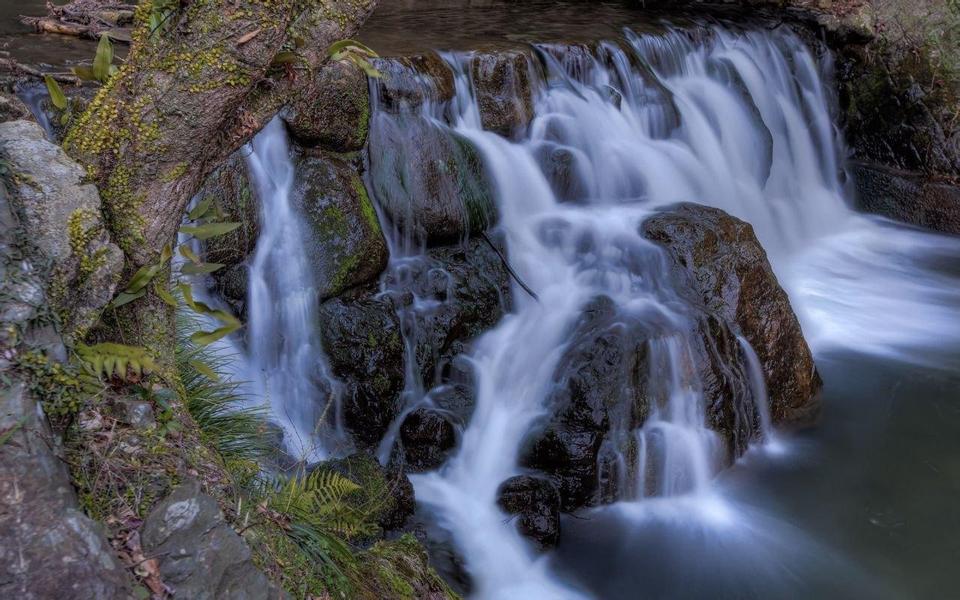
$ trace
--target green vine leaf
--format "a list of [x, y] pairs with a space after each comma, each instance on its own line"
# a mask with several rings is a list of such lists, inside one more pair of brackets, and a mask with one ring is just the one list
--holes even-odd
[[208, 197], [202, 200], [192, 209], [188, 212], [188, 218], [192, 221], [203, 218], [208, 212], [212, 205], [212, 199]]
[[224, 264], [214, 263], [189, 263], [182, 266], [181, 269], [181, 273], [188, 275], [192, 275], [207, 274], [215, 272], [225, 266]]
[[223, 223], [209, 223], [197, 226], [187, 226], [181, 227], [181, 232], [185, 234], [190, 235], [200, 240], [205, 240], [228, 233], [240, 227], [241, 223], [237, 222], [227, 222]]
[[111, 68], [114, 57], [114, 52], [112, 44], [107, 34], [101, 34], [93, 64], [92, 71], [95, 78], [101, 82], [106, 82], [112, 74]]
[[68, 101], [62, 89], [54, 78], [49, 75], [45, 75], [44, 78], [49, 95], [53, 104], [57, 109], [62, 111], [68, 109]]
[[156, 282], [154, 286], [154, 291], [158, 297], [159, 297], [168, 305], [175, 308], [179, 305], [176, 300], [173, 296], [160, 282]]
[[192, 263], [197, 264], [201, 264], [202, 260], [191, 249], [188, 244], [182, 244], [178, 250], [181, 255]]

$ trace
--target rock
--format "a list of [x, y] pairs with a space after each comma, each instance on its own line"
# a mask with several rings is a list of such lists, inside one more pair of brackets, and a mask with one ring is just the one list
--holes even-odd
[[343, 384], [342, 409], [344, 424], [361, 444], [373, 446], [379, 442], [400, 410], [400, 395], [404, 385], [404, 347], [399, 324], [393, 304], [389, 299], [377, 298], [375, 288], [351, 292], [321, 304], [319, 311], [320, 334], [334, 374]]
[[83, 514], [79, 507], [65, 463], [54, 451], [57, 444], [36, 401], [27, 390], [27, 385], [5, 373], [0, 378], [0, 434], [9, 438], [0, 443], [0, 597], [26, 600], [67, 599], [126, 599], [131, 597], [131, 584], [126, 571], [114, 556], [103, 527]]
[[196, 196], [200, 202], [212, 200], [211, 209], [222, 216], [222, 222], [240, 222], [240, 227], [226, 234], [212, 238], [204, 242], [204, 257], [207, 262], [226, 265], [212, 274], [213, 284], [216, 291], [242, 319], [245, 314], [248, 276], [247, 263], [255, 248], [260, 229], [260, 205], [256, 198], [256, 191], [251, 183], [242, 150], [233, 154], [210, 174]]
[[584, 182], [584, 176], [580, 173], [577, 155], [572, 149], [557, 145], [545, 143], [538, 152], [542, 170], [546, 176], [556, 197], [561, 201], [570, 202], [585, 198], [587, 194], [587, 188]]
[[520, 475], [508, 479], [502, 483], [498, 491], [498, 504], [504, 512], [518, 517], [517, 526], [520, 533], [534, 540], [542, 551], [554, 547], [560, 539], [560, 495], [550, 480], [526, 475]]
[[852, 165], [857, 188], [856, 209], [932, 230], [951, 234], [960, 235], [960, 186], [932, 181], [929, 176], [868, 163], [857, 162]]
[[375, 280], [387, 265], [388, 251], [375, 209], [368, 196], [363, 181], [351, 165], [335, 159], [303, 156], [297, 164], [297, 189], [298, 207], [306, 222], [305, 250], [313, 267], [318, 293], [322, 300], [337, 295], [350, 288]]
[[421, 55], [403, 58], [373, 59], [373, 65], [384, 75], [377, 80], [374, 88], [376, 100], [380, 109], [393, 110], [409, 109], [420, 106], [426, 101], [437, 103], [447, 102], [454, 97], [455, 89], [453, 72], [442, 58], [434, 52]]
[[[464, 383], [463, 379], [454, 377], [452, 361], [465, 350], [463, 345], [498, 323], [509, 307], [510, 277], [497, 253], [483, 239], [473, 239], [463, 244], [433, 248], [428, 251], [424, 259], [409, 263], [403, 275], [405, 281], [397, 281], [397, 272], [387, 275], [386, 285], [395, 296], [394, 301], [399, 306], [404, 307], [415, 301], [426, 307], [415, 311], [411, 332], [415, 337], [417, 360], [425, 389], [444, 383]], [[500, 244], [501, 252], [506, 253]]]
[[521, 133], [526, 129], [533, 117], [533, 97], [529, 59], [527, 53], [516, 51], [506, 51], [493, 53], [477, 53], [472, 56], [470, 67], [470, 73], [476, 94], [482, 123], [484, 128], [507, 137], [512, 137]]
[[453, 243], [484, 231], [496, 221], [496, 207], [492, 192], [494, 188], [486, 174], [481, 156], [470, 140], [417, 114], [395, 116], [381, 112], [375, 116], [371, 129], [371, 145], [381, 151], [370, 154], [370, 177], [373, 194], [391, 224], [412, 247]]
[[603, 295], [588, 303], [565, 351], [556, 369], [555, 388], [546, 401], [550, 416], [540, 431], [530, 434], [521, 464], [548, 474], [561, 496], [564, 510], [572, 510], [595, 502], [598, 480], [598, 458], [601, 447], [611, 428], [611, 413], [624, 416], [615, 419], [631, 430], [643, 424], [648, 412], [646, 391], [647, 367], [646, 337], [635, 322], [631, 327], [622, 323], [613, 301]]
[[315, 96], [307, 98], [293, 106], [289, 114], [284, 117], [293, 138], [302, 145], [313, 146], [317, 145], [336, 152], [353, 152], [362, 149], [366, 141], [369, 126], [370, 108], [367, 77], [359, 67], [351, 63], [342, 61], [332, 61], [323, 66], [316, 75]]
[[110, 239], [101, 214], [101, 201], [95, 185], [83, 183], [86, 175], [83, 168], [67, 156], [60, 147], [46, 140], [42, 129], [36, 123], [20, 120], [0, 123], [0, 150], [17, 185], [11, 197], [22, 218], [22, 227], [26, 237], [49, 260], [59, 265], [51, 277], [49, 299], [54, 309], [64, 313], [63, 331], [68, 338], [79, 338], [97, 321], [101, 309], [113, 298], [123, 266], [123, 253]]
[[410, 413], [403, 421], [400, 428], [400, 438], [404, 454], [404, 466], [408, 471], [423, 472], [435, 469], [442, 465], [451, 451], [455, 448], [457, 437], [455, 426], [448, 419], [436, 411], [421, 408]]
[[819, 392], [822, 384], [806, 341], [786, 294], [780, 286], [750, 225], [717, 209], [693, 204], [680, 204], [648, 219], [642, 227], [643, 234], [665, 248], [676, 269], [685, 271], [693, 276], [692, 283], [705, 305], [728, 323], [734, 324], [751, 345], [760, 359], [767, 382], [771, 416], [774, 423], [796, 425], [808, 424], [816, 419], [820, 409]]
[[33, 118], [30, 110], [16, 95], [0, 92], [0, 122], [20, 120], [29, 120]]
[[204, 599], [229, 598], [256, 600], [282, 598], [287, 596], [271, 584], [266, 577], [252, 562], [250, 549], [242, 539], [225, 521], [215, 499], [201, 492], [199, 482], [190, 481], [174, 489], [167, 498], [157, 504], [146, 518], [140, 532], [145, 555], [158, 557], [161, 578], [177, 598]]
[[121, 415], [125, 422], [135, 429], [142, 430], [153, 429], [156, 425], [156, 421], [153, 408], [150, 402], [142, 400], [122, 399], [120, 401]]

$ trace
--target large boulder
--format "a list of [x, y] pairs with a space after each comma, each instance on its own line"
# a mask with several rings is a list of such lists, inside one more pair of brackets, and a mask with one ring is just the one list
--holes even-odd
[[399, 431], [404, 460], [404, 469], [413, 472], [422, 472], [435, 469], [442, 465], [451, 451], [455, 448], [457, 437], [456, 428], [446, 416], [438, 411], [425, 408], [421, 408], [413, 411], [404, 418]]
[[506, 137], [512, 137], [525, 131], [534, 116], [531, 68], [528, 54], [517, 50], [491, 53], [477, 53], [472, 56], [470, 67], [470, 74], [474, 87], [482, 123], [485, 129], [495, 132]]
[[[357, 288], [325, 302], [320, 307], [320, 333], [334, 373], [344, 385], [342, 407], [345, 424], [364, 445], [377, 444], [404, 406], [401, 396], [405, 384], [406, 360], [415, 357], [421, 387], [424, 391], [441, 386], [434, 395], [435, 404], [460, 422], [469, 411], [471, 402], [468, 368], [458, 360], [470, 341], [499, 321], [509, 302], [509, 276], [497, 253], [483, 239], [474, 239], [463, 245], [430, 249], [426, 254], [391, 270], [386, 277], [383, 294], [374, 286]], [[405, 336], [416, 356], [407, 358]]]
[[224, 519], [216, 500], [202, 492], [197, 481], [190, 481], [172, 490], [167, 498], [157, 504], [146, 518], [140, 532], [144, 553], [151, 557], [157, 557], [161, 580], [172, 590], [174, 597], [201, 600], [225, 598], [248, 600], [267, 600], [285, 598], [286, 594], [272, 585], [263, 573], [253, 564], [250, 548]]
[[878, 165], [858, 162], [852, 166], [857, 189], [856, 206], [859, 210], [940, 232], [960, 235], [960, 186], [931, 180], [929, 176]]
[[73, 600], [130, 598], [132, 586], [126, 570], [115, 557], [103, 527], [86, 516], [80, 509], [65, 462], [55, 451], [57, 443], [35, 399], [28, 390], [27, 384], [0, 371], [0, 456], [0, 597], [33, 600], [60, 598]]
[[519, 475], [511, 478], [502, 483], [498, 490], [498, 504], [503, 511], [517, 517], [517, 527], [520, 533], [535, 541], [540, 549], [547, 549], [556, 545], [560, 535], [560, 496], [554, 485], [547, 479], [526, 475]]
[[0, 123], [0, 152], [13, 178], [12, 201], [20, 214], [25, 235], [46, 259], [57, 266], [49, 272], [49, 301], [63, 318], [63, 333], [70, 339], [82, 337], [97, 320], [102, 309], [113, 297], [123, 266], [123, 252], [110, 239], [101, 211], [101, 202], [96, 186], [85, 182], [86, 173], [80, 165], [68, 157], [60, 147], [47, 140], [41, 127], [34, 122], [18, 120]]
[[320, 336], [334, 374], [343, 384], [341, 407], [344, 424], [361, 444], [373, 446], [379, 442], [401, 409], [400, 395], [404, 386], [404, 345], [394, 305], [388, 298], [379, 298], [375, 288], [357, 289], [323, 303], [319, 308]]
[[451, 100], [455, 93], [454, 73], [443, 59], [435, 53], [429, 53], [410, 57], [374, 59], [373, 64], [384, 75], [375, 81], [374, 92], [378, 109], [393, 111], [409, 110], [421, 106], [424, 102], [441, 103]]
[[332, 61], [323, 66], [316, 75], [316, 95], [308, 97], [295, 104], [284, 118], [294, 140], [303, 145], [310, 146], [318, 145], [325, 149], [337, 152], [354, 152], [363, 148], [367, 137], [370, 114], [370, 105], [367, 78], [364, 72], [355, 64], [343, 61]]
[[692, 276], [691, 282], [705, 306], [728, 323], [750, 343], [760, 360], [766, 380], [773, 423], [795, 425], [809, 424], [818, 417], [820, 406], [818, 393], [822, 384], [806, 341], [786, 294], [780, 286], [767, 258], [750, 225], [717, 209], [694, 204], [680, 204], [648, 219], [641, 228], [645, 236], [664, 247], [677, 270]]
[[323, 299], [337, 295], [350, 288], [375, 280], [387, 265], [388, 251], [375, 208], [369, 198], [363, 181], [351, 164], [331, 158], [304, 155], [297, 162], [297, 187], [295, 197], [306, 224], [305, 251], [310, 260], [319, 296]]
[[493, 187], [488, 179], [480, 152], [470, 141], [449, 128], [415, 113], [378, 113], [374, 117], [371, 129], [371, 146], [379, 150], [370, 154], [370, 177], [373, 193], [391, 225], [399, 231], [400, 237], [414, 246], [453, 243], [483, 231], [496, 221], [496, 210], [491, 191]]

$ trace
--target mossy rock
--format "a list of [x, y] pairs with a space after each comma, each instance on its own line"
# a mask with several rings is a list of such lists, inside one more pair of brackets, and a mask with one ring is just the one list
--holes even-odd
[[473, 83], [484, 128], [508, 137], [513, 137], [525, 131], [533, 117], [533, 93], [530, 61], [527, 53], [515, 51], [508, 52], [478, 53], [473, 56], [470, 65], [470, 75]]
[[317, 95], [305, 99], [292, 107], [285, 120], [293, 138], [302, 145], [320, 147], [337, 152], [351, 152], [361, 150], [366, 142], [370, 115], [370, 105], [367, 78], [363, 71], [352, 63], [332, 62], [321, 68], [316, 77]]
[[484, 231], [496, 222], [497, 216], [492, 183], [486, 172], [481, 154], [472, 142], [449, 129], [416, 115], [379, 115], [371, 130], [371, 144], [380, 150], [371, 154], [370, 166], [372, 191], [388, 219], [404, 239], [416, 245], [440, 245], [458, 241]]
[[455, 93], [454, 73], [438, 54], [432, 52], [411, 57], [380, 59], [374, 60], [374, 65], [383, 75], [374, 86], [376, 101], [380, 110], [400, 110], [418, 107], [427, 101], [438, 103], [446, 102], [452, 99]]
[[324, 299], [337, 295], [350, 288], [375, 280], [387, 265], [388, 251], [376, 212], [362, 180], [352, 165], [337, 158], [302, 156], [297, 164], [297, 188], [295, 196], [308, 228], [305, 238], [306, 252], [312, 265], [319, 296]]

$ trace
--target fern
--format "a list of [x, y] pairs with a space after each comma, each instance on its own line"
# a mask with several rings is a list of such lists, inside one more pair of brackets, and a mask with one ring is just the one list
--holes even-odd
[[268, 494], [268, 503], [271, 509], [295, 521], [325, 532], [350, 539], [371, 535], [377, 531], [377, 526], [369, 513], [359, 508], [354, 500], [361, 487], [338, 472], [320, 467], [305, 476], [275, 477], [271, 484], [273, 491]]
[[129, 371], [138, 376], [157, 370], [157, 365], [154, 358], [146, 348], [139, 346], [131, 346], [113, 343], [100, 343], [92, 346], [78, 344], [76, 351], [82, 362], [92, 371], [93, 375], [98, 376], [102, 374], [108, 378], [115, 376], [127, 380]]

